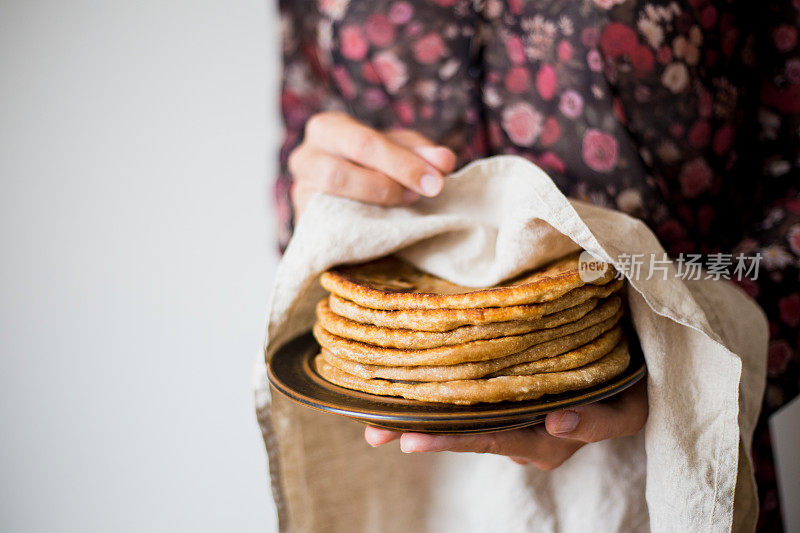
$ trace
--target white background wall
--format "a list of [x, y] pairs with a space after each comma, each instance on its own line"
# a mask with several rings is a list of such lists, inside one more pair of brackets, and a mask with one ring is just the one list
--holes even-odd
[[6, 1], [0, 1], [0, 379], [0, 532], [273, 531], [276, 523], [267, 484], [265, 457], [251, 406], [251, 370], [262, 344], [264, 316], [274, 264], [270, 192], [278, 131], [276, 19], [272, 0]]

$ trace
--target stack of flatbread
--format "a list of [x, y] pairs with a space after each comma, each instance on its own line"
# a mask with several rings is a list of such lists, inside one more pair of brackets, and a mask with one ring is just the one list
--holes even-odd
[[314, 334], [322, 349], [314, 361], [317, 372], [330, 382], [346, 388], [384, 396], [397, 396], [421, 401], [460, 404], [537, 399], [545, 394], [555, 394], [590, 387], [608, 380], [621, 373], [629, 364], [628, 346], [622, 329], [623, 303], [619, 293], [624, 283], [612, 266], [604, 263], [602, 269], [589, 281], [581, 274], [578, 254], [573, 254], [502, 284], [484, 289], [463, 287], [421, 271], [398, 258], [389, 257], [362, 264], [333, 268], [322, 275], [321, 284], [332, 294], [318, 303]]

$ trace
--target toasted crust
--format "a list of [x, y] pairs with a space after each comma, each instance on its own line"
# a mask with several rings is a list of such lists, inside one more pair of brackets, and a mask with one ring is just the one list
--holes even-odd
[[[366, 379], [374, 378], [407, 381], [446, 381], [476, 379], [488, 376], [503, 375], [519, 375], [566, 370], [579, 367], [598, 359], [609, 352], [622, 338], [622, 328], [616, 325], [613, 318], [570, 335], [535, 345], [519, 353], [493, 360], [438, 366], [387, 366], [362, 364], [337, 357], [323, 348], [321, 354], [327, 363], [347, 373]], [[538, 368], [538, 371], [523, 371]]]
[[605, 298], [624, 287], [624, 279], [615, 279], [605, 285], [586, 285], [572, 290], [557, 299], [543, 303], [512, 306], [470, 309], [428, 309], [380, 310], [367, 308], [333, 294], [329, 298], [329, 305], [332, 312], [356, 322], [394, 329], [408, 329], [421, 331], [442, 332], [449, 331], [462, 326], [481, 325], [518, 320], [532, 320], [579, 305], [591, 299]]
[[359, 323], [340, 316], [332, 312], [326, 298], [318, 303], [316, 313], [320, 325], [329, 332], [344, 338], [383, 347], [411, 349], [420, 349], [459, 344], [472, 341], [524, 334], [537, 330], [556, 327], [579, 319], [595, 308], [598, 302], [595, 298], [582, 304], [537, 319], [492, 323], [483, 325], [465, 326], [446, 332], [431, 332], [406, 329], [394, 329]]
[[[534, 270], [495, 287], [478, 289], [461, 286], [426, 273], [395, 257], [384, 258], [357, 265], [338, 267], [325, 272], [321, 277], [321, 285], [330, 292], [364, 307], [385, 310], [408, 309], [467, 309], [510, 306], [545, 302], [554, 300], [574, 289], [586, 284], [580, 277], [578, 269], [578, 253], [560, 259], [541, 269]], [[610, 282], [616, 274], [614, 267], [609, 264], [605, 274], [591, 283], [595, 285], [604, 285]]]
[[330, 333], [318, 324], [314, 326], [313, 332], [320, 345], [338, 357], [366, 364], [375, 364], [389, 366], [446, 365], [477, 361], [483, 361], [507, 356], [524, 350], [536, 344], [571, 334], [615, 316], [618, 320], [622, 314], [620, 297], [613, 295], [579, 320], [556, 327], [536, 331], [522, 335], [502, 337], [493, 339], [472, 341], [461, 344], [418, 350], [387, 348], [350, 340]]
[[630, 360], [626, 344], [624, 342], [617, 345], [611, 352], [594, 362], [579, 368], [565, 371], [522, 376], [503, 376], [481, 379], [438, 382], [398, 382], [379, 379], [364, 379], [342, 371], [327, 363], [321, 354], [314, 360], [316, 371], [325, 379], [335, 384], [346, 388], [383, 396], [398, 396], [414, 400], [466, 405], [483, 402], [517, 401], [536, 399], [545, 394], [556, 394], [590, 387], [609, 380], [624, 371]]
[[554, 357], [549, 357], [514, 365], [493, 373], [487, 376], [492, 377], [506, 375], [530, 375], [568, 370], [581, 367], [601, 358], [620, 342], [627, 342], [621, 326], [619, 324], [593, 341], [582, 346], [578, 349], [567, 352]]

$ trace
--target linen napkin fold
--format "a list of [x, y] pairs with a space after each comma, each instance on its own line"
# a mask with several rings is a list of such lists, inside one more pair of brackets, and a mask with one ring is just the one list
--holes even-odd
[[[277, 393], [270, 394], [263, 362], [256, 366], [256, 405], [270, 460], [270, 473], [282, 531], [483, 531], [501, 528], [505, 531], [706, 531], [753, 530], [758, 511], [750, 455], [750, 446], [764, 388], [767, 339], [767, 322], [758, 306], [733, 284], [715, 279], [683, 280], [670, 264], [665, 275], [629, 277], [628, 296], [630, 311], [648, 366], [649, 418], [644, 430], [635, 436], [586, 445], [558, 469], [547, 473], [500, 457], [472, 454], [403, 454], [392, 444], [372, 450], [363, 440], [363, 426], [355, 422], [294, 404]], [[266, 360], [283, 344], [313, 327], [315, 303], [326, 294], [317, 282], [321, 272], [336, 264], [358, 262], [393, 253], [438, 276], [469, 287], [491, 285], [581, 248], [625, 271], [624, 256], [662, 257], [663, 249], [645, 224], [622, 213], [567, 199], [542, 169], [518, 156], [498, 156], [473, 162], [447, 178], [442, 194], [409, 207], [385, 208], [320, 194], [311, 201], [277, 270], [267, 328]]]

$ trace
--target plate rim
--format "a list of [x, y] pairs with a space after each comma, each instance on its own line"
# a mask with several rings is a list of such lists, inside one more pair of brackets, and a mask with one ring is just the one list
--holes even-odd
[[[624, 377], [617, 376], [610, 381], [590, 388], [601, 387], [590, 394], [590, 398], [564, 398], [541, 405], [533, 406], [515, 405], [523, 402], [499, 402], [492, 404], [505, 406], [478, 412], [466, 411], [462, 413], [450, 412], [422, 412], [416, 411], [406, 414], [399, 411], [393, 413], [359, 410], [338, 405], [327, 405], [320, 400], [298, 391], [285, 383], [274, 373], [271, 358], [267, 363], [267, 375], [269, 383], [279, 392], [291, 400], [316, 410], [365, 421], [373, 420], [377, 421], [404, 422], [421, 424], [427, 422], [435, 423], [450, 422], [458, 423], [488, 420], [501, 422], [518, 418], [522, 416], [532, 416], [575, 406], [593, 403], [614, 395], [632, 386], [647, 375], [646, 361], [641, 357], [638, 367], [632, 369], [630, 366], [623, 371]], [[310, 336], [316, 344], [309, 331], [294, 337], [275, 351], [272, 358], [292, 344]], [[448, 405], [435, 402], [417, 402], [423, 405], [441, 408]], [[301, 364], [311, 370], [307, 356]], [[350, 390], [332, 383], [330, 385], [346, 391]], [[572, 392], [578, 393], [588, 389], [580, 389]], [[361, 392], [367, 396], [377, 396]], [[317, 375], [316, 379], [324, 379]]]

